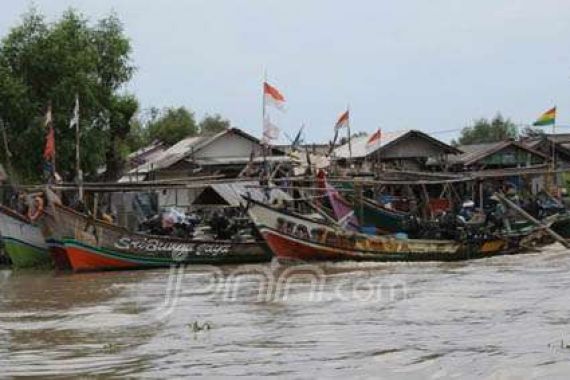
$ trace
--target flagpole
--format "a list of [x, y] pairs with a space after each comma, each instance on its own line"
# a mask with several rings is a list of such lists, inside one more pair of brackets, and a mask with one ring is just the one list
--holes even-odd
[[350, 107], [348, 103], [347, 108], [348, 115], [347, 124], [348, 141], [349, 149], [349, 161], [352, 161], [352, 152], [351, 139], [350, 120]]
[[262, 180], [264, 175], [269, 173], [265, 173], [268, 165], [267, 162], [267, 158], [268, 142], [266, 139], [265, 133], [266, 113], [266, 105], [265, 86], [267, 82], [267, 70], [268, 69], [264, 68], [263, 73], [262, 99], [262, 140], [261, 138], [262, 146], [263, 161]]
[[[556, 145], [555, 141], [556, 127], [556, 113], [554, 116], [554, 121], [552, 124], [552, 140], [551, 144], [552, 154], [552, 190], [553, 192], [556, 187], [557, 189], [556, 172]], [[554, 108], [556, 109], [556, 105]]]
[[76, 134], [75, 144], [76, 146], [76, 172], [78, 184], [79, 193], [78, 194], [79, 201], [83, 201], [84, 194], [83, 187], [83, 174], [81, 169], [80, 154], [80, 130], [79, 107], [79, 99], [76, 93], [76, 100], [74, 108], [74, 116], [73, 114], [75, 124]]
[[[56, 150], [55, 147], [53, 153], [51, 157], [52, 168], [52, 172], [54, 183], [55, 184], [57, 179], [56, 176]], [[50, 115], [50, 123], [49, 127], [53, 132], [53, 138], [55, 142], [55, 131], [53, 119], [53, 114], [52, 103], [50, 99], [49, 104], [49, 106], [48, 104]], [[50, 133], [49, 130], [48, 133]]]
[[265, 88], [265, 84], [267, 81], [267, 71], [268, 70], [264, 69], [263, 74], [262, 95], [262, 140], [263, 142], [265, 138], [264, 131], [265, 127], [266, 109]]

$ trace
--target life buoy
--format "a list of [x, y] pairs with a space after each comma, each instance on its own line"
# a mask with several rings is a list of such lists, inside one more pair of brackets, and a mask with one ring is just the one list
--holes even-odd
[[28, 212], [28, 218], [33, 222], [34, 222], [40, 218], [43, 214], [44, 210], [44, 202], [42, 198], [38, 196], [34, 200], [34, 207], [29, 209]]

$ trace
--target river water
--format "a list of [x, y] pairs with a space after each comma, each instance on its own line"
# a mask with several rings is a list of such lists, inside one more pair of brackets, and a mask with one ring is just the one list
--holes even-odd
[[345, 377], [398, 379], [475, 378], [505, 379], [526, 378], [569, 378], [570, 367], [570, 254], [555, 244], [533, 254], [499, 257], [460, 263], [346, 263], [287, 266], [276, 263], [248, 266], [175, 268], [149, 271], [133, 271], [81, 274], [58, 274], [50, 272], [0, 270], [0, 377], [65, 375], [124, 376], [163, 378], [186, 376], [248, 376], [277, 375], [294, 378], [316, 378]]

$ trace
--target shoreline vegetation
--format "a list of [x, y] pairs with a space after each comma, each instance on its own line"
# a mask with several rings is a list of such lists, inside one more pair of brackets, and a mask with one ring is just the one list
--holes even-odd
[[[76, 176], [75, 159], [76, 136], [69, 124], [77, 101], [80, 107], [78, 122], [81, 149], [80, 160], [85, 180], [117, 180], [122, 173], [128, 154], [157, 140], [170, 145], [185, 137], [200, 134], [211, 134], [230, 127], [230, 122], [218, 114], [208, 115], [198, 122], [193, 112], [185, 106], [142, 109], [135, 94], [128, 93], [124, 89], [138, 70], [132, 59], [132, 44], [116, 14], [112, 13], [96, 21], [91, 21], [81, 13], [71, 8], [54, 21], [49, 21], [32, 6], [0, 41], [0, 113], [0, 124], [3, 141], [0, 158], [9, 177], [16, 183], [39, 183], [45, 180], [46, 170], [42, 155], [47, 125], [44, 117], [49, 109], [55, 137], [56, 172], [66, 181], [72, 182]], [[29, 154], [14, 154], [23, 151]]]

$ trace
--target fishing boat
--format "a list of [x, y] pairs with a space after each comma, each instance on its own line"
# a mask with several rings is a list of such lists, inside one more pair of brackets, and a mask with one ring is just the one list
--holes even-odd
[[279, 259], [310, 261], [317, 260], [392, 261], [453, 261], [487, 257], [495, 255], [515, 253], [520, 251], [518, 244], [506, 238], [491, 236], [471, 236], [458, 240], [432, 240], [400, 238], [392, 235], [374, 236], [351, 232], [333, 225], [321, 222], [290, 211], [280, 210], [254, 200], [249, 199], [248, 212], [263, 237], [273, 252]]
[[38, 220], [38, 225], [40, 226], [41, 232], [49, 248], [49, 252], [55, 269], [61, 271], [67, 271], [72, 269], [71, 265], [63, 240], [63, 236], [71, 236], [72, 234], [71, 226], [66, 223], [59, 223], [54, 214], [54, 203], [59, 201], [59, 199], [56, 200], [50, 192], [48, 198], [48, 205], [45, 209], [42, 216]]
[[369, 231], [372, 226], [376, 234], [387, 234], [401, 232], [404, 228], [403, 224], [409, 216], [409, 213], [389, 209], [383, 206], [371, 199], [363, 197], [359, 203], [352, 202], [355, 204], [355, 213], [361, 221], [361, 225], [364, 230]]
[[11, 261], [13, 266], [17, 268], [25, 268], [51, 265], [51, 260], [47, 245], [44, 239], [39, 227], [31, 222], [27, 217], [5, 206], [0, 205], [0, 229], [5, 250]]
[[54, 234], [60, 238], [64, 246], [66, 254], [72, 269], [76, 272], [108, 270], [166, 267], [178, 264], [228, 264], [264, 262], [271, 260], [271, 253], [264, 241], [252, 239], [242, 241], [203, 239], [187, 239], [168, 236], [157, 236], [138, 233], [91, 217], [59, 204], [54, 204], [52, 208], [54, 221]]

